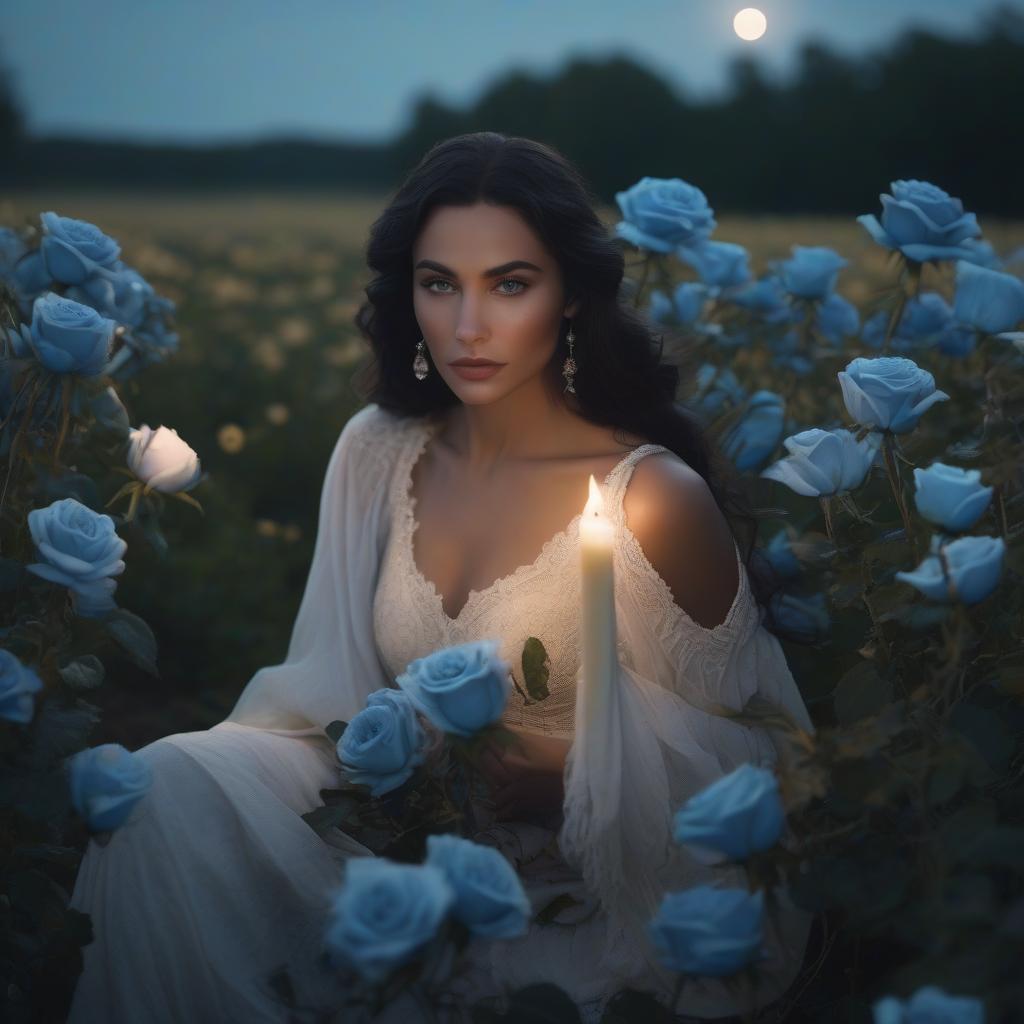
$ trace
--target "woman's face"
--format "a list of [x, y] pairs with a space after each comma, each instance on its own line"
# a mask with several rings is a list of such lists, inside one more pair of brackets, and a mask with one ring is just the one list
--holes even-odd
[[[561, 319], [575, 315], [577, 303], [566, 304], [560, 267], [515, 209], [481, 202], [467, 207], [445, 206], [433, 209], [424, 223], [413, 249], [413, 308], [432, 363], [455, 394], [466, 404], [490, 403], [535, 378], [541, 381], [551, 362], [557, 343]], [[461, 358], [483, 358], [503, 365], [484, 379], [466, 379], [450, 364]]]

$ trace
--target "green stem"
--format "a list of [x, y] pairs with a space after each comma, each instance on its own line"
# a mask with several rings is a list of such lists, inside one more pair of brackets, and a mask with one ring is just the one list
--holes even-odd
[[654, 254], [648, 252], [645, 257], [639, 283], [638, 281], [634, 301], [634, 308], [639, 308], [641, 304], [644, 289], [651, 266], [651, 264]]
[[886, 468], [890, 483], [903, 523], [908, 543], [910, 547], [914, 558], [917, 559], [917, 550], [898, 466], [895, 458], [893, 444], [893, 434], [887, 430], [883, 434], [883, 450]]

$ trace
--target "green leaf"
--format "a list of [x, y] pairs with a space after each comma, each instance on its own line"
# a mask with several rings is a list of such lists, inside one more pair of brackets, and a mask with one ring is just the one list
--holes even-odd
[[99, 708], [79, 699], [69, 705], [52, 698], [45, 701], [36, 713], [32, 730], [31, 764], [36, 771], [45, 770], [54, 763], [84, 748], [93, 727], [100, 719]]
[[112, 637], [124, 651], [132, 662], [151, 675], [159, 677], [159, 673], [155, 663], [157, 654], [157, 644], [155, 636], [146, 622], [138, 616], [124, 609], [117, 608], [104, 618], [104, 624]]
[[336, 720], [329, 723], [326, 727], [325, 731], [327, 735], [335, 745], [338, 743], [347, 727], [348, 723], [342, 720]]
[[836, 717], [840, 724], [847, 725], [878, 712], [893, 699], [892, 685], [880, 676], [874, 663], [870, 661], [861, 661], [843, 675], [836, 687], [833, 696]]
[[351, 818], [358, 810], [358, 805], [355, 801], [343, 800], [337, 804], [329, 806], [322, 806], [303, 814], [302, 817], [318, 835], [323, 835], [335, 827], [339, 827]]
[[548, 681], [549, 677], [548, 656], [543, 644], [538, 638], [531, 636], [525, 642], [522, 654], [522, 667], [527, 691], [534, 700], [544, 700], [549, 696]]
[[93, 689], [101, 685], [105, 677], [105, 670], [101, 661], [95, 655], [87, 654], [79, 657], [58, 668], [58, 672], [65, 683], [75, 690], [88, 690]]

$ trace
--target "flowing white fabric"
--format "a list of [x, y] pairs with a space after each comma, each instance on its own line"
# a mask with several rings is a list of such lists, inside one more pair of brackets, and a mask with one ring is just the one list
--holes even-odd
[[[540, 637], [550, 658], [549, 699], [529, 704], [515, 691], [503, 720], [519, 728], [574, 738], [566, 766], [564, 815], [544, 825], [489, 823], [478, 838], [498, 846], [515, 862], [536, 910], [564, 892], [578, 904], [520, 939], [473, 943], [468, 951], [466, 975], [452, 989], [477, 996], [547, 979], [561, 985], [581, 1006], [586, 1022], [596, 1021], [606, 998], [627, 984], [668, 997], [675, 978], [660, 968], [644, 929], [663, 891], [708, 882], [742, 886], [742, 874], [701, 866], [671, 841], [671, 816], [684, 800], [743, 761], [771, 764], [779, 754], [768, 735], [707, 712], [713, 704], [739, 709], [755, 691], [780, 705], [810, 732], [811, 723], [776, 639], [762, 628], [742, 564], [739, 589], [725, 622], [709, 631], [680, 610], [625, 523], [621, 499], [635, 464], [662, 446], [645, 444], [625, 457], [604, 480], [605, 505], [617, 522], [615, 568], [620, 664], [614, 700], [585, 727], [587, 698], [580, 666], [578, 517], [545, 544], [537, 559], [471, 596], [456, 619], [446, 616], [435, 587], [418, 572], [413, 557], [414, 503], [408, 490], [412, 467], [433, 434], [434, 423], [397, 417], [372, 404], [349, 419], [326, 470], [313, 562], [285, 661], [254, 674], [227, 720], [210, 730], [167, 737], [140, 750], [157, 775], [154, 788], [105, 848], [89, 843], [71, 902], [93, 916], [95, 931], [72, 1007], [70, 1021], [285, 1021], [261, 981], [276, 965], [287, 964], [310, 1000], [321, 994], [311, 964], [318, 950], [330, 892], [340, 883], [345, 859], [371, 852], [337, 831], [324, 842], [300, 818], [338, 778], [325, 725], [357, 714], [369, 693], [392, 682], [413, 658], [463, 640], [494, 638], [515, 670], [526, 636]], [[785, 904], [767, 927], [759, 1004], [782, 994], [800, 966], [811, 918]], [[718, 1017], [743, 1009], [720, 982], [688, 985], [678, 1009], [696, 1017]]]

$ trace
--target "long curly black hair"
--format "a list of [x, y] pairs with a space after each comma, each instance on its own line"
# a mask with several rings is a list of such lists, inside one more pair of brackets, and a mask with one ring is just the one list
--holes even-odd
[[[437, 206], [469, 206], [481, 201], [516, 209], [561, 266], [567, 296], [582, 300], [572, 325], [581, 343], [574, 344], [577, 368], [572, 409], [590, 422], [639, 436], [673, 451], [705, 480], [736, 539], [758, 604], [765, 611], [779, 581], [757, 547], [758, 521], [737, 471], [707, 436], [698, 418], [680, 399], [680, 391], [693, 389], [692, 366], [684, 377], [681, 368], [688, 363], [684, 344], [676, 361], [666, 359], [665, 338], [622, 294], [625, 265], [622, 243], [613, 238], [595, 211], [597, 202], [579, 172], [555, 149], [534, 140], [491, 132], [474, 132], [444, 140], [431, 148], [398, 189], [391, 202], [371, 226], [365, 261], [375, 275], [365, 289], [367, 298], [355, 316], [355, 325], [370, 344], [370, 358], [358, 367], [351, 381], [360, 399], [401, 415], [428, 416], [457, 405], [460, 400], [436, 372], [420, 382], [411, 370], [420, 333], [413, 309], [413, 245], [430, 211]], [[563, 317], [553, 361], [556, 374], [569, 351], [565, 338], [570, 322]], [[775, 630], [770, 612], [761, 618], [767, 628]]]

